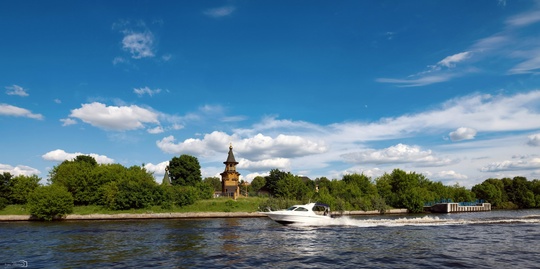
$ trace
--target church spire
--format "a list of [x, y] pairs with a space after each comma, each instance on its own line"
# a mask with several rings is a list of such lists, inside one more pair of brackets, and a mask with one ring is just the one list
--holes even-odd
[[232, 149], [233, 149], [232, 144], [232, 142], [230, 145], [227, 159], [224, 163], [224, 164], [228, 164], [232, 163], [236, 165], [237, 164], [239, 163], [237, 162], [236, 162]]

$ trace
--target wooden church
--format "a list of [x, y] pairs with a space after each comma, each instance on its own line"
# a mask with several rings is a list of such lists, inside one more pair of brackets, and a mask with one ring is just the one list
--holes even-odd
[[222, 196], [226, 196], [235, 198], [240, 195], [239, 180], [240, 173], [236, 171], [236, 165], [239, 163], [235, 159], [233, 151], [232, 143], [229, 148], [228, 156], [226, 161], [224, 162], [225, 166], [225, 170], [221, 174], [222, 192]]

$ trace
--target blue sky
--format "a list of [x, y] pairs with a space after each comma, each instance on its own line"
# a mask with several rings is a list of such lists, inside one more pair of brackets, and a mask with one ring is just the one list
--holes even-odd
[[79, 154], [92, 155], [101, 163], [119, 163], [125, 166], [144, 165], [160, 183], [166, 164], [172, 157], [187, 154], [197, 157], [201, 163], [203, 176], [217, 176], [223, 171], [229, 145], [233, 145], [240, 173], [248, 181], [275, 168], [314, 179], [322, 176], [339, 179], [347, 173], [362, 173], [375, 178], [396, 168], [425, 174], [430, 180], [470, 187], [492, 177], [524, 176], [531, 180], [540, 177], [540, 2], [536, 1], [211, 1], [26, 1], [0, 1], [0, 80], [1, 172], [29, 175], [36, 174], [45, 180], [52, 167]]

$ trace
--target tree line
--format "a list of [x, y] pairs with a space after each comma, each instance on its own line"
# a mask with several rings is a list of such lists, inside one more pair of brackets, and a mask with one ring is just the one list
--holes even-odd
[[[169, 161], [168, 173], [172, 186], [156, 183], [152, 174], [141, 166], [125, 167], [119, 164], [99, 164], [90, 156], [81, 155], [72, 160], [67, 160], [54, 167], [49, 174], [48, 183], [45, 187], [39, 184], [41, 179], [35, 175], [29, 176], [14, 176], [6, 172], [0, 175], [0, 210], [9, 204], [25, 204], [31, 214], [42, 219], [49, 219], [71, 213], [75, 205], [97, 205], [113, 210], [124, 210], [160, 206], [165, 209], [192, 204], [199, 199], [210, 199], [216, 191], [221, 192], [221, 180], [215, 176], [202, 179], [200, 165], [197, 158], [189, 155], [174, 157]], [[491, 178], [474, 186], [470, 190], [458, 185], [448, 186], [430, 180], [422, 174], [397, 169], [374, 179], [362, 174], [348, 174], [339, 179], [318, 178], [314, 180], [276, 169], [272, 169], [266, 177], [259, 176], [254, 178], [250, 185], [240, 181], [241, 194], [245, 194], [271, 197], [260, 207], [283, 208], [293, 203], [300, 202], [316, 201], [329, 204], [334, 210], [376, 210], [383, 213], [389, 208], [405, 208], [414, 213], [423, 211], [424, 203], [446, 200], [457, 202], [468, 202], [480, 199], [491, 203], [494, 208], [512, 209], [517, 208], [540, 208], [540, 180], [529, 181], [523, 177], [496, 179]]]

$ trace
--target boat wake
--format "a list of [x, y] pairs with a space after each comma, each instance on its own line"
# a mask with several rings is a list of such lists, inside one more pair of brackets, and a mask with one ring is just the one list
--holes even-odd
[[[340, 217], [326, 220], [322, 220], [316, 223], [311, 224], [308, 226], [342, 226], [365, 227], [388, 227], [411, 226], [431, 226], [454, 225], [468, 225], [491, 224], [514, 224], [518, 223], [529, 224], [540, 224], [540, 215], [531, 215], [527, 216], [510, 218], [491, 218], [469, 219], [462, 219], [440, 218], [436, 216], [412, 217], [408, 218], [408, 217], [392, 219], [362, 219], [347, 217]], [[306, 226], [304, 225], [296, 225], [299, 226]]]

